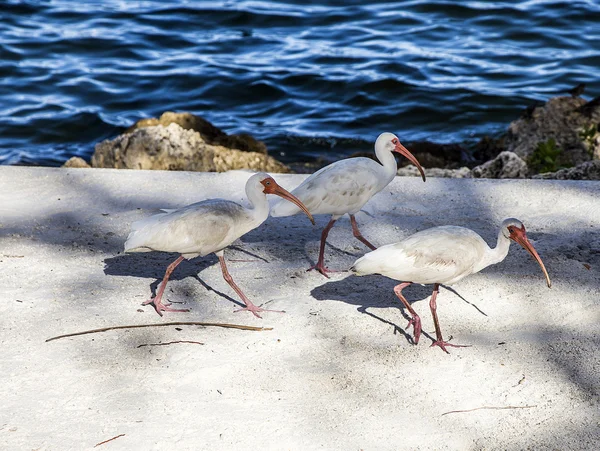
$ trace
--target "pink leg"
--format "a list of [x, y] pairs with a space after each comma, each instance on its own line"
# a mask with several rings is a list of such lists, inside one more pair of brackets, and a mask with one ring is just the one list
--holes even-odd
[[326, 274], [329, 272], [333, 272], [326, 268], [324, 264], [324, 253], [325, 249], [326, 239], [330, 230], [333, 226], [336, 220], [335, 219], [331, 219], [327, 226], [323, 229], [321, 237], [320, 250], [318, 259], [317, 264], [311, 267], [307, 271], [315, 269], [323, 275], [328, 278], [330, 277]]
[[436, 310], [437, 306], [436, 304], [436, 300], [439, 290], [439, 284], [434, 284], [434, 290], [431, 297], [430, 303], [430, 307], [432, 314], [434, 322], [436, 333], [436, 341], [430, 347], [436, 346], [440, 347], [443, 351], [449, 354], [448, 349], [447, 351], [446, 346], [453, 347], [469, 347], [466, 345], [457, 345], [444, 341], [442, 335], [441, 330], [438, 319]]
[[369, 242], [366, 238], [364, 238], [358, 228], [358, 226], [354, 215], [350, 215], [351, 223], [354, 237], [355, 237], [362, 242], [373, 251], [377, 248]]
[[234, 290], [242, 300], [246, 306], [241, 309], [235, 310], [235, 312], [244, 311], [250, 311], [255, 317], [261, 318], [261, 316], [257, 313], [266, 311], [284, 313], [283, 311], [272, 310], [264, 309], [252, 303], [235, 283], [232, 277], [229, 273], [223, 255], [219, 255], [219, 258], [223, 276], [227, 282]]
[[183, 261], [184, 257], [181, 256], [168, 266], [163, 279], [160, 285], [156, 296], [142, 303], [144, 305], [152, 304], [156, 310], [156, 311], [161, 317], [164, 311], [173, 312], [189, 312], [189, 309], [175, 309], [170, 307], [171, 303], [163, 304], [162, 301], [162, 297], [166, 287], [168, 281], [171, 274], [178, 265]]
[[412, 316], [406, 328], [407, 330], [412, 324], [414, 331], [414, 343], [418, 344], [421, 333], [421, 322], [420, 318], [402, 294], [402, 290], [410, 285], [413, 282], [407, 282], [398, 285], [394, 287], [394, 291], [397, 296], [401, 301]]

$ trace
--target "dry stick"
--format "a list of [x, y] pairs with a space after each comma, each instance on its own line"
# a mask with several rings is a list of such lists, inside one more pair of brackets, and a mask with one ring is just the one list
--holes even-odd
[[88, 334], [104, 332], [112, 330], [138, 328], [153, 327], [198, 325], [198, 326], [230, 328], [236, 329], [256, 331], [264, 331], [273, 330], [273, 328], [258, 327], [234, 324], [203, 322], [169, 322], [167, 323], [145, 324], [134, 325], [114, 326], [67, 334], [57, 336], [47, 339], [46, 342], [63, 338]]
[[174, 341], [161, 343], [147, 343], [138, 345], [137, 348], [148, 346], [162, 346], [174, 344], [179, 343], [184, 343], [195, 344], [204, 345], [204, 343], [195, 341], [179, 340], [178, 341]]
[[101, 445], [116, 439], [120, 437], [125, 436], [125, 434], [121, 434], [106, 440], [98, 443], [93, 447], [97, 447]]
[[536, 405], [527, 405], [525, 406], [505, 406], [501, 407], [489, 406], [485, 406], [472, 409], [462, 410], [458, 410], [446, 412], [441, 415], [442, 416], [453, 413], [462, 413], [475, 411], [480, 410], [495, 410], [516, 409], [520, 409], [533, 408], [538, 406]]

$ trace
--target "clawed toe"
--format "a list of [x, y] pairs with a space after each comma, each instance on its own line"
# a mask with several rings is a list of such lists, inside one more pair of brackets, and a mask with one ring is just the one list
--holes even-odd
[[156, 300], [156, 297], [148, 300], [142, 303], [142, 305], [152, 305], [155, 309], [158, 314], [162, 317], [164, 312], [189, 312], [189, 309], [180, 309], [172, 308], [170, 303], [163, 304], [160, 299]]
[[344, 271], [331, 270], [323, 265], [324, 264], [316, 264], [307, 269], [307, 271], [315, 270], [317, 271], [327, 278], [330, 278], [328, 274], [329, 273], [333, 273], [342, 272]]
[[439, 347], [445, 352], [449, 355], [449, 351], [446, 348], [446, 346], [451, 347], [470, 347], [470, 345], [459, 345], [450, 343], [443, 340], [435, 340], [430, 347], [438, 346]]
[[262, 319], [262, 317], [257, 313], [262, 312], [268, 312], [285, 313], [285, 311], [274, 310], [270, 309], [263, 309], [262, 307], [254, 305], [255, 304], [250, 304], [245, 307], [235, 310], [234, 313], [236, 313], [242, 311], [248, 311], [252, 313], [255, 317]]

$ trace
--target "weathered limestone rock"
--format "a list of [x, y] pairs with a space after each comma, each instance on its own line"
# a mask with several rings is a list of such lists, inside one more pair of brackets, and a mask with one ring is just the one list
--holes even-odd
[[512, 152], [504, 151], [499, 154], [496, 158], [472, 169], [471, 173], [471, 177], [476, 178], [497, 178], [501, 179], [506, 178], [525, 178], [528, 173], [527, 163], [516, 154]]
[[141, 119], [126, 130], [126, 133], [130, 133], [137, 129], [159, 125], [167, 126], [173, 123], [177, 124], [183, 128], [189, 130], [196, 130], [207, 144], [219, 145], [233, 149], [238, 149], [243, 151], [256, 152], [267, 154], [267, 149], [264, 143], [247, 134], [240, 134], [228, 135], [220, 129], [201, 117], [190, 113], [185, 113], [165, 112], [158, 119], [154, 118]]
[[[470, 177], [470, 169], [466, 167], [462, 167], [458, 169], [429, 168], [424, 168], [424, 171], [427, 178], [461, 178]], [[409, 165], [398, 169], [397, 174], [399, 176], [407, 176], [422, 177], [416, 166], [412, 165]]]
[[82, 158], [81, 157], [73, 156], [62, 165], [62, 167], [71, 168], [91, 168], [91, 166]]
[[555, 139], [556, 147], [562, 151], [557, 159], [557, 164], [565, 166], [576, 165], [591, 159], [593, 155], [600, 155], [600, 142], [597, 125], [600, 120], [600, 108], [582, 98], [564, 97], [554, 97], [547, 101], [545, 105], [533, 108], [531, 112], [510, 124], [505, 140], [506, 150], [513, 152], [522, 158], [527, 160], [535, 151], [540, 143], [545, 143], [551, 139]]
[[236, 169], [247, 169], [270, 172], [290, 172], [287, 167], [273, 158], [262, 153], [241, 151], [207, 143], [203, 138], [201, 134], [194, 130], [186, 130], [174, 122], [165, 127], [161, 125], [135, 129], [130, 133], [123, 134], [112, 140], [106, 140], [96, 145], [94, 154], [91, 162], [93, 167], [125, 168], [132, 169], [182, 170], [191, 171], [212, 171], [221, 172]]
[[571, 168], [562, 169], [556, 172], [539, 174], [532, 176], [536, 179], [547, 179], [570, 180], [600, 180], [600, 160], [593, 160], [591, 161], [585, 162], [575, 167]]
[[492, 137], [488, 136], [484, 136], [475, 145], [473, 149], [472, 156], [475, 160], [481, 164], [488, 161], [493, 159], [499, 155], [499, 153], [505, 150], [504, 140], [504, 136], [497, 138]]

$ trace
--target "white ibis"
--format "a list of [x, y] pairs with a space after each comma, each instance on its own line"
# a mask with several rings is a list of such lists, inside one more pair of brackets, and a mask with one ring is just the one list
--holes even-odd
[[438, 346], [447, 353], [446, 346], [460, 347], [444, 341], [441, 332], [436, 311], [436, 300], [440, 284], [452, 284], [491, 265], [503, 261], [507, 255], [511, 240], [516, 242], [528, 251], [539, 264], [546, 278], [547, 286], [551, 286], [550, 278], [540, 257], [528, 239], [524, 225], [518, 219], [510, 218], [503, 221], [498, 236], [496, 248], [490, 248], [480, 235], [467, 228], [452, 226], [435, 227], [414, 234], [399, 242], [381, 247], [374, 251], [368, 253], [356, 261], [351, 269], [358, 275], [380, 274], [390, 278], [404, 282], [394, 287], [394, 292], [412, 316], [407, 327], [414, 326], [414, 343], [418, 343], [421, 332], [421, 322], [419, 317], [402, 294], [402, 290], [412, 283], [427, 284], [434, 283], [434, 289], [429, 303], [436, 331], [436, 340], [431, 346]]
[[162, 304], [162, 298], [168, 279], [173, 271], [183, 260], [214, 253], [219, 257], [223, 277], [244, 302], [245, 308], [236, 311], [247, 310], [260, 318], [257, 312], [268, 311], [253, 304], [235, 283], [227, 269], [224, 257], [224, 249], [240, 237], [258, 226], [266, 220], [269, 214], [269, 205], [265, 194], [275, 194], [296, 204], [309, 218], [314, 225], [314, 220], [306, 207], [294, 196], [278, 185], [272, 177], [264, 173], [256, 173], [248, 179], [245, 189], [251, 208], [245, 207], [235, 202], [221, 199], [209, 199], [180, 208], [163, 212], [132, 224], [132, 230], [125, 244], [125, 252], [141, 252], [160, 251], [180, 253], [182, 255], [169, 265], [155, 297], [143, 303], [143, 305], [152, 304], [161, 317], [163, 311], [184, 312], [189, 310], [172, 308], [170, 303]]
[[[353, 231], [353, 235], [371, 249], [376, 249], [360, 232], [354, 215], [377, 193], [387, 186], [394, 178], [397, 172], [397, 164], [392, 152], [396, 152], [408, 158], [420, 171], [424, 182], [425, 174], [417, 159], [403, 146], [394, 134], [385, 132], [377, 138], [375, 145], [375, 152], [380, 164], [369, 158], [360, 157], [342, 160], [331, 164], [321, 169], [305, 179], [303, 183], [293, 190], [292, 194], [302, 201], [313, 215], [320, 214], [331, 214], [331, 220], [322, 232], [318, 262], [308, 270], [316, 269], [326, 277], [330, 270], [324, 266], [324, 250], [327, 237], [336, 220], [345, 214], [349, 214]], [[277, 217], [294, 215], [300, 212], [299, 208], [279, 201], [271, 210], [271, 215]]]

